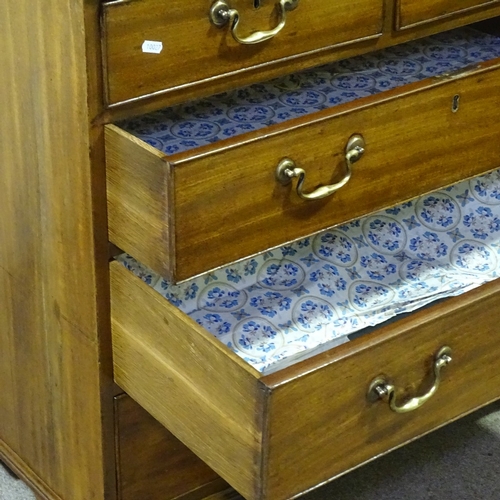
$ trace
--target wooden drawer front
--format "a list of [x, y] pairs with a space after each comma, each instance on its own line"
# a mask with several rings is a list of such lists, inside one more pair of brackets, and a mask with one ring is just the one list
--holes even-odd
[[[123, 267], [115, 262], [111, 267], [112, 319], [115, 379], [134, 398], [247, 499], [285, 499], [323, 482], [495, 399], [500, 397], [500, 373], [496, 368], [500, 354], [498, 325], [500, 321], [500, 281], [495, 281], [471, 292], [448, 300], [381, 328], [370, 334], [274, 374], [263, 377]], [[421, 409], [405, 414], [396, 414], [381, 400], [370, 402], [366, 395], [372, 379], [384, 373], [396, 387], [398, 400], [425, 393], [431, 382], [433, 356], [443, 346], [451, 346], [452, 363], [442, 370], [443, 379], [437, 392]]]
[[[159, 273], [174, 280], [181, 280], [227, 263], [386, 207], [497, 167], [500, 163], [499, 121], [498, 62], [493, 61], [478, 69], [451, 78], [430, 79], [318, 113], [307, 121], [290, 122], [189, 152], [168, 157], [114, 126], [108, 126], [106, 132], [110, 239], [117, 245]], [[300, 199], [292, 185], [284, 186], [276, 182], [275, 169], [283, 157], [290, 157], [307, 172], [306, 190], [338, 180], [345, 172], [344, 148], [351, 134], [362, 134], [366, 142], [365, 155], [353, 166], [353, 175], [348, 184], [332, 196], [318, 201], [307, 201]], [[452, 110], [455, 95], [459, 97], [459, 112]]]
[[[296, 9], [288, 13], [285, 27], [274, 39], [255, 45], [241, 45], [233, 39], [227, 26], [220, 28], [213, 25], [209, 19], [209, 12], [212, 2], [198, 0], [189, 2], [182, 0], [130, 0], [106, 2], [103, 7], [104, 53], [109, 103], [115, 103], [167, 89], [172, 89], [197, 83], [201, 84], [211, 79], [282, 60], [341, 44], [380, 35], [382, 28], [383, 0], [340, 0], [333, 2], [326, 0], [309, 1], [300, 0]], [[229, 5], [240, 13], [240, 27], [242, 36], [275, 27], [278, 23], [278, 0], [261, 0], [261, 8], [253, 9], [253, 0], [228, 0]], [[163, 48], [160, 54], [142, 52], [144, 40], [162, 42]]]
[[448, 17], [455, 14], [468, 12], [479, 7], [486, 7], [491, 4], [498, 5], [498, 0], [427, 0], [423, 1], [405, 0], [398, 0], [397, 15], [397, 28], [402, 29]]
[[115, 408], [118, 492], [119, 500], [155, 500], [160, 498], [164, 500], [179, 500], [191, 498], [192, 493], [196, 492], [197, 498], [224, 490], [228, 485], [176, 438], [127, 395], [122, 395], [115, 398]]

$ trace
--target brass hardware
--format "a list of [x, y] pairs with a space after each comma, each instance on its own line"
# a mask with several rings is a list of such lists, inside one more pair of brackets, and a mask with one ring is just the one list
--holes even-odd
[[[227, 0], [218, 0], [213, 3], [209, 15], [211, 21], [215, 26], [220, 27], [230, 24], [231, 33], [233, 37], [238, 43], [246, 45], [257, 44], [268, 40], [276, 36], [284, 27], [286, 23], [286, 12], [293, 10], [298, 6], [299, 0], [279, 0], [280, 14], [280, 22], [274, 29], [267, 31], [258, 31], [246, 37], [242, 37], [237, 33], [240, 17], [238, 10], [231, 8]], [[257, 9], [260, 5], [260, 1], [253, 4]]]
[[439, 387], [441, 379], [441, 370], [452, 361], [451, 352], [451, 348], [447, 346], [443, 346], [435, 355], [433, 367], [434, 377], [434, 382], [429, 391], [422, 396], [413, 398], [401, 405], [396, 402], [396, 390], [394, 385], [390, 384], [384, 376], [380, 376], [373, 380], [369, 387], [368, 396], [369, 401], [373, 402], [380, 398], [389, 404], [391, 410], [397, 413], [405, 413], [416, 410], [424, 404], [435, 394]]
[[453, 97], [452, 108], [452, 112], [454, 113], [458, 112], [459, 108], [460, 100], [460, 94], [459, 96], [458, 94]]
[[292, 159], [288, 158], [283, 159], [279, 164], [276, 170], [276, 178], [281, 184], [286, 185], [290, 183], [293, 177], [297, 177], [298, 181], [296, 189], [297, 193], [302, 199], [309, 200], [317, 200], [327, 197], [331, 195], [347, 184], [351, 177], [352, 173], [352, 165], [360, 159], [364, 153], [365, 149], [365, 143], [364, 138], [360, 135], [356, 134], [351, 137], [348, 142], [345, 150], [346, 172], [342, 180], [334, 184], [322, 186], [309, 193], [304, 193], [303, 186], [305, 181], [306, 173], [302, 168], [296, 166], [296, 164]]

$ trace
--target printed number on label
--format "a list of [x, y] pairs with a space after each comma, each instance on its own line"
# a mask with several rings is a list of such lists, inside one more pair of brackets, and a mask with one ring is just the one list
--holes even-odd
[[160, 54], [163, 48], [163, 43], [158, 41], [155, 41], [145, 40], [142, 46], [142, 51], [145, 53], [149, 53]]

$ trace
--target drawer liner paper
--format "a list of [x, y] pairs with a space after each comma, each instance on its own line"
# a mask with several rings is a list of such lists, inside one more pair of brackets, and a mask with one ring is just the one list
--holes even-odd
[[173, 285], [125, 254], [117, 257], [124, 265], [258, 370], [267, 373], [347, 341], [349, 334], [381, 323], [398, 314], [412, 311], [438, 299], [460, 294], [498, 277], [500, 272], [500, 169], [394, 207], [334, 228], [203, 275], [178, 285]]
[[283, 77], [266, 83], [258, 84], [186, 104], [158, 111], [119, 123], [120, 127], [168, 155], [186, 151], [310, 114], [367, 96], [380, 93], [407, 84], [461, 69], [468, 66], [500, 57], [500, 38], [478, 32], [470, 28], [462, 28], [338, 62], [329, 65]]

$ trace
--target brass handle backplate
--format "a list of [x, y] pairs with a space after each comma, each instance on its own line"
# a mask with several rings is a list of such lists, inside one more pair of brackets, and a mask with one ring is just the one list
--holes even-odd
[[385, 376], [380, 376], [373, 380], [369, 387], [368, 395], [368, 399], [372, 401], [380, 399], [388, 403], [391, 410], [397, 413], [405, 413], [416, 410], [424, 404], [435, 394], [439, 387], [441, 379], [441, 370], [452, 361], [451, 352], [451, 348], [447, 346], [443, 346], [436, 354], [434, 358], [433, 370], [434, 374], [434, 381], [428, 392], [421, 396], [412, 398], [405, 403], [401, 404], [396, 401], [396, 390], [394, 385], [390, 384]]
[[257, 31], [246, 37], [243, 37], [238, 34], [238, 28], [240, 17], [238, 10], [231, 8], [227, 0], [216, 0], [213, 4], [210, 10], [209, 15], [210, 20], [215, 26], [222, 27], [229, 23], [232, 36], [238, 43], [246, 45], [251, 45], [264, 42], [274, 37], [285, 27], [287, 16], [287, 11], [295, 10], [300, 0], [279, 0], [280, 16], [280, 20], [277, 26], [273, 29], [266, 31]]
[[298, 179], [296, 190], [297, 194], [303, 199], [308, 200], [318, 200], [330, 196], [348, 183], [352, 174], [352, 165], [361, 158], [365, 150], [365, 142], [363, 136], [356, 134], [349, 139], [345, 151], [346, 171], [343, 178], [338, 182], [334, 184], [322, 186], [311, 192], [307, 193], [304, 192], [304, 185], [306, 176], [306, 172], [302, 168], [298, 167], [294, 161], [288, 158], [283, 159], [279, 164], [276, 170], [276, 178], [281, 184], [286, 185], [290, 183], [293, 178], [297, 177]]

